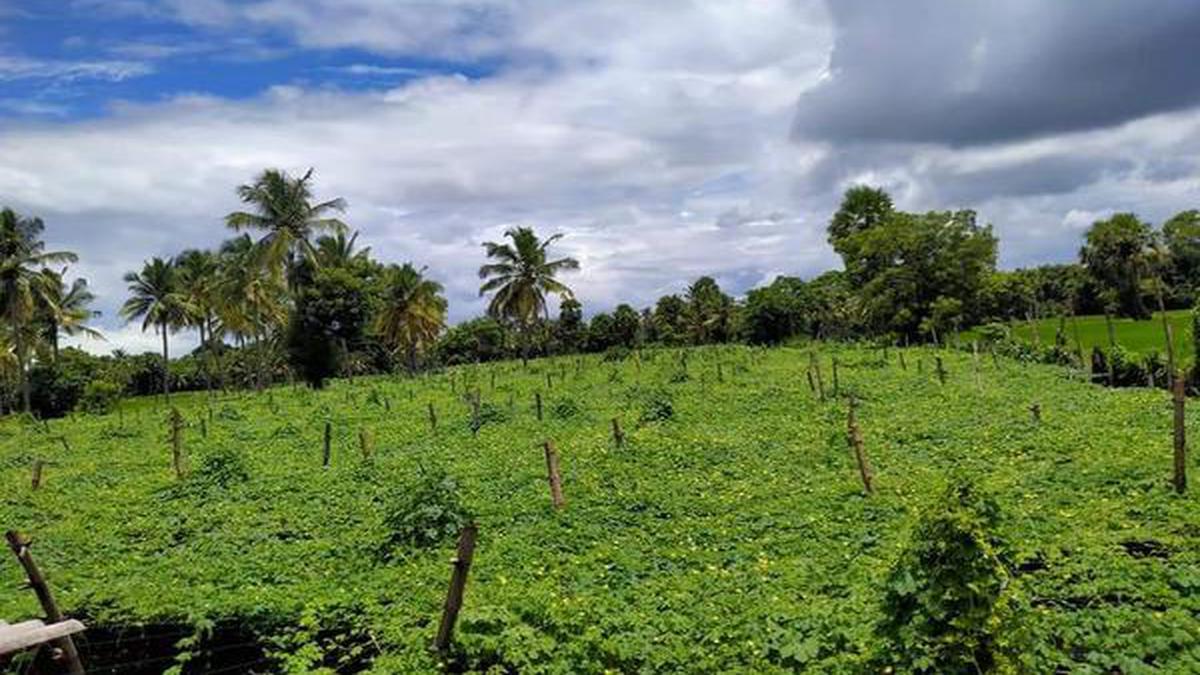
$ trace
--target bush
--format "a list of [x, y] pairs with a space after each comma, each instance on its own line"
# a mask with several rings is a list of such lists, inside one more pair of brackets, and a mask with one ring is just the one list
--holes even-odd
[[249, 481], [250, 473], [244, 454], [238, 449], [228, 446], [218, 446], [205, 454], [201, 459], [199, 468], [195, 476], [198, 481], [205, 484], [222, 488], [227, 488], [235, 484]]
[[668, 391], [658, 388], [645, 393], [642, 397], [639, 420], [643, 423], [665, 421], [672, 419], [674, 414], [673, 398]]
[[93, 414], [107, 414], [113, 411], [121, 400], [123, 387], [117, 383], [106, 380], [93, 380], [85, 386], [79, 402], [79, 407], [86, 412]]
[[953, 673], [1004, 672], [1014, 665], [1010, 662], [1019, 652], [1013, 619], [1015, 602], [1009, 573], [1001, 559], [1002, 542], [994, 535], [1000, 513], [994, 502], [979, 495], [969, 482], [954, 481], [938, 504], [925, 513], [909, 543], [889, 575], [883, 603], [883, 618], [876, 627], [880, 650], [876, 657], [879, 667], [917, 673]]
[[439, 469], [422, 475], [421, 479], [414, 485], [402, 486], [391, 493], [384, 521], [388, 534], [382, 552], [384, 558], [394, 557], [403, 546], [424, 547], [435, 545], [445, 539], [456, 536], [461, 529], [472, 520], [472, 516], [462, 503], [457, 482]]

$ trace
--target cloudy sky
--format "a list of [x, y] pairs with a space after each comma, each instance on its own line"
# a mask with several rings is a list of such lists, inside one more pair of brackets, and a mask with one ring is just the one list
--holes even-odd
[[995, 3], [954, 0], [761, 0], [564, 2], [560, 0], [0, 0], [0, 203], [45, 219], [50, 243], [82, 254], [75, 272], [92, 280], [109, 342], [89, 349], [154, 349], [155, 341], [115, 316], [125, 292], [120, 277], [150, 255], [170, 255], [187, 246], [214, 246], [227, 235], [221, 216], [238, 206], [232, 190], [266, 166], [316, 171], [318, 196], [347, 198], [347, 220], [381, 259], [424, 264], [447, 287], [454, 321], [481, 312], [475, 271], [482, 260], [480, 244], [518, 223], [567, 234], [561, 249], [581, 259], [583, 270], [569, 280], [590, 313], [626, 300], [642, 306], [707, 272], [736, 293], [782, 274], [809, 276], [840, 265], [824, 241], [824, 227], [844, 188], [857, 182], [883, 185], [905, 209], [974, 208], [998, 230], [1003, 267], [1070, 260], [1090, 222], [1115, 211], [1132, 210], [1156, 222], [1182, 209], [1200, 207], [1200, 68], [1195, 67], [1200, 3], [1193, 0], [1011, 0]]

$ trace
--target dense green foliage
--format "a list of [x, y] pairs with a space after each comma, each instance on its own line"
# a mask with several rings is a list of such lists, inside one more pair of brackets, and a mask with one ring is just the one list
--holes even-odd
[[[940, 351], [949, 379], [939, 386], [929, 349], [890, 350], [816, 345], [829, 388], [831, 356], [838, 357], [841, 399], [820, 401], [805, 381], [809, 349], [723, 346], [678, 351], [648, 350], [608, 362], [595, 356], [465, 366], [415, 379], [388, 377], [333, 381], [325, 389], [180, 395], [173, 401], [189, 420], [183, 445], [192, 471], [182, 482], [173, 477], [164, 410], [156, 399], [126, 400], [120, 413], [39, 424], [9, 417], [0, 426], [0, 522], [27, 532], [64, 608], [92, 625], [84, 655], [96, 665], [119, 636], [128, 660], [153, 636], [181, 646], [155, 655], [173, 662], [295, 672], [433, 672], [440, 666], [428, 649], [443, 603], [454, 539], [440, 513], [419, 515], [425, 505], [457, 503], [478, 522], [480, 539], [451, 658], [455, 667], [501, 672], [865, 672], [871, 664], [934, 666], [916, 658], [940, 636], [954, 636], [936, 652], [951, 656], [986, 643], [999, 656], [1017, 635], [998, 631], [997, 578], [1025, 609], [1011, 616], [1026, 639], [1014, 665], [1030, 672], [1195, 672], [1200, 661], [1200, 497], [1170, 491], [1171, 416], [1162, 391], [1092, 387], [1056, 367], [982, 358], [977, 386], [970, 353]], [[875, 475], [876, 495], [865, 498], [846, 440], [846, 395], [859, 398], [858, 415]], [[982, 600], [968, 625], [945, 626], [934, 587], [964, 580]], [[557, 513], [550, 506], [541, 443], [549, 437], [559, 449], [567, 506]], [[31, 592], [0, 593], [0, 615], [10, 620], [38, 614]], [[978, 548], [960, 571], [930, 558], [937, 546], [963, 541]], [[1002, 516], [972, 499], [946, 501], [953, 476], [968, 476]], [[479, 391], [484, 403], [504, 412], [472, 432], [468, 392]], [[456, 483], [405, 502], [396, 491], [423, 494], [422, 476], [444, 476]], [[15, 589], [21, 572], [12, 562], [0, 564], [0, 588]], [[41, 490], [28, 489], [33, 459], [49, 459]], [[332, 465], [321, 466], [324, 420], [333, 423]], [[362, 428], [372, 432], [374, 452], [365, 460], [357, 443]], [[627, 437], [619, 450], [611, 437], [610, 418], [618, 417]], [[542, 392], [547, 413], [539, 424], [533, 410], [533, 392]], [[440, 421], [431, 432], [426, 406], [433, 403]], [[412, 532], [442, 532], [417, 546]], [[1042, 422], [1032, 423], [1028, 407], [1041, 404]], [[885, 651], [895, 638], [905, 653]]]

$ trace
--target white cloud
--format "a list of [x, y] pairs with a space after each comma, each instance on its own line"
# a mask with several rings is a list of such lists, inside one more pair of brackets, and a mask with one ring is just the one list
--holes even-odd
[[86, 60], [74, 61], [39, 59], [0, 55], [0, 81], [39, 79], [67, 82], [86, 79], [110, 81], [119, 81], [152, 73], [154, 68], [143, 62], [114, 60]]

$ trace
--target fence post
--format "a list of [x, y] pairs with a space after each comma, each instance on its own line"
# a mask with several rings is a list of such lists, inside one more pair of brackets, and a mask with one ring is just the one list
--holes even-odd
[[324, 428], [323, 451], [323, 466], [327, 467], [330, 465], [331, 455], [331, 445], [332, 425], [330, 421], [326, 421]]
[[1032, 418], [1033, 424], [1040, 424], [1042, 420], [1041, 412], [1041, 407], [1039, 403], [1034, 403], [1029, 408]]
[[462, 606], [467, 580], [473, 557], [477, 534], [477, 526], [473, 522], [463, 528], [458, 541], [456, 555], [451, 561], [452, 573], [443, 612], [433, 648], [440, 653], [446, 652], [451, 642], [458, 614]]
[[535, 392], [535, 397], [536, 417], [538, 421], [543, 421], [543, 411], [542, 398], [540, 392]]
[[544, 444], [545, 456], [547, 465], [548, 477], [553, 505], [555, 509], [561, 509], [565, 504], [562, 490], [558, 456], [552, 441], [548, 440]]
[[184, 476], [182, 452], [182, 435], [183, 419], [177, 408], [172, 407], [170, 415], [171, 433], [170, 438], [172, 447], [173, 465], [177, 478], [181, 480]]
[[900, 365], [902, 370], [906, 371], [907, 369], [904, 350], [898, 350], [899, 360]]
[[946, 371], [945, 371], [942, 357], [939, 354], [936, 358], [936, 370], [937, 374], [940, 384], [945, 385], [946, 379]]
[[832, 359], [832, 394], [835, 399], [837, 399], [839, 395], [839, 391], [840, 387], [839, 382], [839, 365], [836, 355]]
[[821, 370], [819, 361], [814, 353], [810, 351], [810, 370], [814, 373], [819, 400], [823, 402], [825, 399], [825, 395]]
[[430, 424], [431, 430], [436, 430], [437, 426], [437, 418], [434, 406], [432, 402], [428, 402], [428, 416]]
[[851, 397], [848, 413], [848, 419], [847, 423], [849, 444], [853, 450], [865, 492], [869, 496], [873, 494], [873, 475], [863, 445], [863, 438], [857, 422], [855, 412], [857, 405], [857, 400]]
[[1186, 491], [1187, 486], [1186, 471], [1186, 457], [1187, 453], [1185, 421], [1186, 386], [1185, 377], [1180, 373], [1175, 373], [1172, 385], [1174, 410], [1174, 486], [1177, 493], [1182, 494]]
[[31, 489], [35, 491], [38, 490], [42, 481], [43, 469], [45, 462], [41, 459], [35, 459], [33, 463], [31, 481]]
[[[64, 618], [43, 575], [33, 559], [30, 549], [31, 542], [18, 534], [15, 530], [6, 531], [6, 538], [11, 549], [26, 573], [30, 587], [35, 593], [48, 621], [52, 623], [62, 622]], [[84, 675], [84, 670], [78, 652], [71, 637], [67, 636], [52, 641], [61, 654], [52, 658], [64, 661], [68, 672], [72, 675]]]
[[611, 421], [614, 441], [617, 448], [622, 448], [625, 440], [624, 434], [620, 426], [618, 418], [613, 417]]

